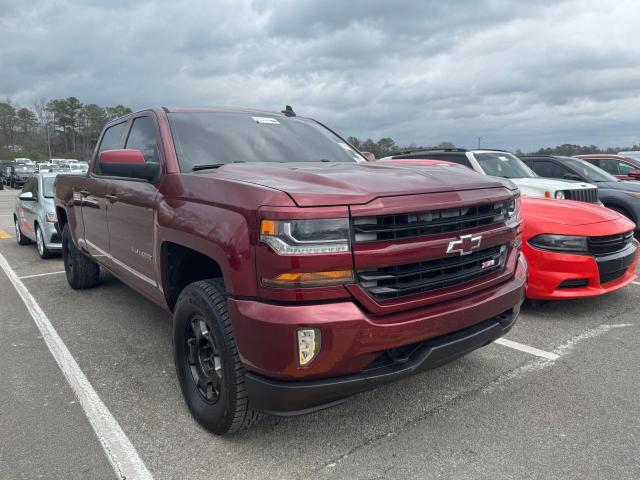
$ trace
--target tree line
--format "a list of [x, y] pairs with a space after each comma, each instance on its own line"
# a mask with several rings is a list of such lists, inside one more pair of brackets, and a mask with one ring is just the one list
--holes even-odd
[[[31, 108], [17, 105], [8, 99], [4, 102], [0, 102], [0, 159], [8, 158], [25, 157], [35, 160], [45, 160], [51, 158], [73, 158], [86, 160], [90, 157], [102, 129], [108, 121], [132, 112], [131, 108], [121, 105], [103, 107], [94, 103], [84, 104], [75, 96], [64, 99], [40, 100]], [[347, 140], [361, 151], [373, 152], [377, 159], [404, 151], [438, 148], [456, 148], [452, 142], [445, 141], [433, 146], [399, 145], [391, 137], [384, 137], [375, 141], [370, 138], [362, 140], [352, 136]], [[640, 150], [640, 144], [629, 147], [613, 147], [602, 149], [595, 145], [562, 144], [555, 147], [543, 148], [527, 153], [550, 155], [564, 155], [568, 156], [593, 153], [614, 153], [625, 150]], [[515, 153], [523, 153], [518, 149]]]
[[91, 103], [83, 104], [77, 97], [69, 97], [65, 99], [39, 100], [30, 108], [18, 105], [8, 99], [0, 104], [0, 158], [26, 157], [35, 160], [45, 160], [51, 158], [74, 158], [84, 160], [89, 158], [104, 125], [110, 120], [132, 112], [131, 108], [120, 104], [106, 107]]

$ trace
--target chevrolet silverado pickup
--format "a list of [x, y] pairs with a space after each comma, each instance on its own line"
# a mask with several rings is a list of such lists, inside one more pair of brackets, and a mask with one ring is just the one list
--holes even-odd
[[251, 426], [263, 414], [296, 415], [338, 404], [353, 394], [441, 365], [485, 345], [505, 334], [514, 325], [522, 302], [528, 267], [521, 253], [520, 191], [508, 180], [487, 177], [468, 170], [450, 176], [449, 168], [367, 163], [363, 155], [332, 130], [311, 119], [299, 117], [289, 108], [281, 113], [235, 109], [159, 108], [137, 112], [109, 122], [103, 130], [86, 175], [58, 175], [56, 183], [56, 210], [68, 283], [76, 290], [96, 286], [103, 268], [172, 314], [174, 362], [185, 400], [196, 421], [219, 435]]

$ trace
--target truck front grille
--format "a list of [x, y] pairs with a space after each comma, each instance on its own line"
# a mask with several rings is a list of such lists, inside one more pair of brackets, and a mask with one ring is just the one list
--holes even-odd
[[486, 276], [501, 269], [504, 263], [508, 249], [506, 245], [502, 245], [479, 250], [464, 256], [456, 256], [432, 260], [409, 264], [356, 271], [357, 281], [370, 296], [378, 302], [455, 286]]
[[598, 188], [588, 188], [586, 189], [566, 190], [565, 193], [566, 198], [571, 200], [592, 203], [598, 203]]
[[355, 243], [363, 242], [406, 239], [448, 233], [456, 233], [471, 229], [490, 225], [507, 221], [509, 201], [457, 208], [371, 217], [356, 217], [352, 220]]
[[619, 252], [625, 248], [633, 241], [633, 231], [629, 231], [621, 234], [606, 236], [588, 237], [588, 244], [589, 252], [596, 256]]

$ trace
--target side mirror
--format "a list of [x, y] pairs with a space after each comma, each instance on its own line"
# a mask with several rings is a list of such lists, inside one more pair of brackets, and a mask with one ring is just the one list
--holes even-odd
[[376, 160], [376, 159], [375, 155], [371, 152], [361, 152], [361, 153], [366, 160], [370, 162], [372, 162]]
[[131, 178], [153, 181], [160, 175], [160, 167], [159, 163], [153, 162], [145, 162], [144, 156], [140, 150], [130, 149], [120, 149], [118, 150], [109, 150], [101, 152], [98, 160], [101, 173], [108, 176]]
[[567, 173], [563, 175], [563, 179], [570, 180], [583, 181], [583, 179], [579, 176], [575, 174], [571, 173]]
[[36, 201], [36, 200], [33, 195], [32, 192], [22, 192], [18, 197], [20, 200], [25, 201]]
[[632, 177], [636, 179], [640, 179], [640, 170], [632, 170], [627, 173], [627, 176]]

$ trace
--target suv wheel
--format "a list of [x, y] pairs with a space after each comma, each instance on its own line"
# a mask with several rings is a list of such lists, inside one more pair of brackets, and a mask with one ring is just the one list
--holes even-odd
[[36, 225], [36, 243], [39, 256], [43, 259], [51, 258], [54, 254], [49, 250], [48, 250], [45, 244], [44, 236], [41, 229], [39, 225]]
[[100, 266], [81, 252], [75, 245], [71, 236], [69, 225], [65, 223], [62, 236], [62, 252], [66, 275], [69, 285], [74, 289], [86, 289], [94, 286], [99, 282], [100, 272]]
[[19, 224], [19, 220], [16, 218], [14, 218], [15, 231], [17, 243], [20, 245], [29, 245], [31, 242], [31, 240], [23, 235]]
[[236, 432], [250, 427], [263, 416], [250, 408], [244, 382], [245, 371], [239, 357], [227, 309], [227, 297], [222, 280], [212, 279], [195, 282], [184, 288], [178, 299], [174, 314], [173, 338], [175, 366], [185, 400], [194, 418], [205, 428], [219, 435]]

